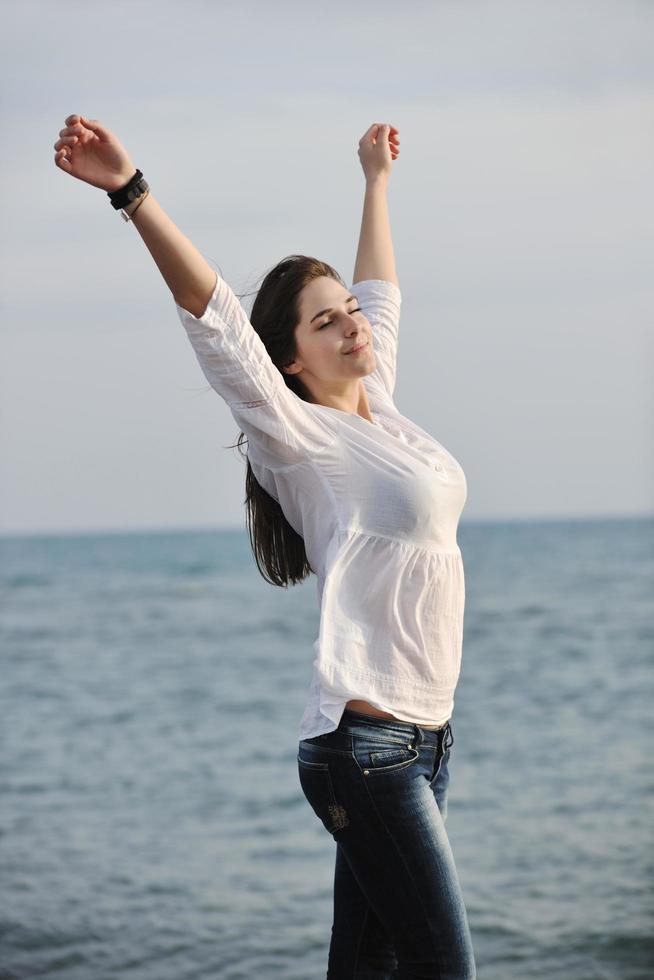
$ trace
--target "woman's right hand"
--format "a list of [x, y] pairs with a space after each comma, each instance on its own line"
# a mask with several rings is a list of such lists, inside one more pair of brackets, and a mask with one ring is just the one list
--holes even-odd
[[72, 176], [108, 192], [113, 192], [128, 183], [137, 170], [132, 162], [129, 155], [116, 136], [97, 121], [74, 114], [67, 117], [65, 121], [66, 125], [59, 133], [59, 138], [54, 145], [56, 166]]

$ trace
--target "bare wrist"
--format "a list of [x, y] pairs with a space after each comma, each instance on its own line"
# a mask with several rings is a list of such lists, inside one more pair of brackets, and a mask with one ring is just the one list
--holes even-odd
[[385, 189], [388, 185], [388, 175], [383, 173], [372, 176], [366, 178], [366, 188], [375, 188], [379, 187]]

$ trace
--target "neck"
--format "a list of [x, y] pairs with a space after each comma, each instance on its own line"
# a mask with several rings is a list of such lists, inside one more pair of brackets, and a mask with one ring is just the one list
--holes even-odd
[[340, 396], [333, 394], [323, 394], [320, 398], [315, 397], [313, 393], [308, 392], [308, 400], [316, 403], [335, 408], [350, 414], [357, 414], [369, 421], [373, 423], [366, 389], [362, 381], [359, 381], [359, 386], [352, 396]]

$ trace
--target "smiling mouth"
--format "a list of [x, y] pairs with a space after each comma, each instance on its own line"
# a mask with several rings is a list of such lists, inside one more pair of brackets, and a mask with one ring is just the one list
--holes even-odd
[[362, 350], [366, 347], [368, 342], [366, 342], [368, 341], [364, 342], [360, 345], [347, 352], [347, 354], [352, 354]]

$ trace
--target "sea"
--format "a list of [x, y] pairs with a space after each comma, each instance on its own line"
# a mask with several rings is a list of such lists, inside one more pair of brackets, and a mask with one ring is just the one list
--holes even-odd
[[[75, 980], [325, 980], [330, 937], [335, 844], [301, 793], [296, 764], [299, 723], [308, 694], [318, 617], [315, 576], [288, 590], [270, 585], [259, 574], [245, 528], [1, 537], [0, 706], [0, 977]], [[480, 980], [645, 980], [654, 977], [653, 788], [654, 517], [609, 519], [461, 522], [458, 532], [466, 579], [463, 661], [455, 699], [447, 826], [465, 899]]]

